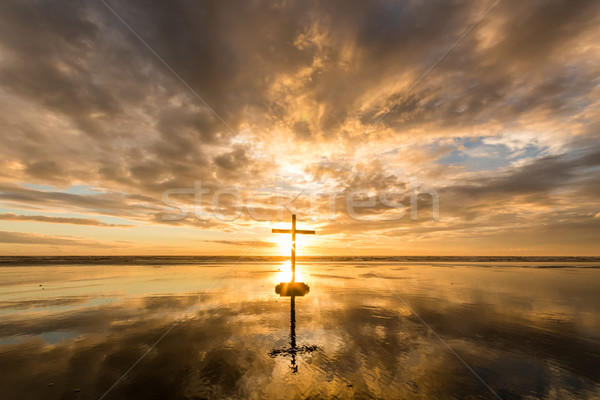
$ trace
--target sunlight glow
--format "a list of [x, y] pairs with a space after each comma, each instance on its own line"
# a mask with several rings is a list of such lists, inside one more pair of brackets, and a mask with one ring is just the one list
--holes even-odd
[[[285, 255], [289, 255], [291, 252], [292, 242], [291, 235], [287, 234], [281, 234], [273, 237], [272, 241], [278, 245], [279, 249], [278, 254]], [[315, 239], [314, 235], [296, 235], [296, 243], [297, 255], [307, 255], [307, 250]]]
[[281, 234], [276, 237], [275, 236], [274, 241], [279, 247], [281, 254], [290, 254], [292, 244], [291, 235], [283, 234]]
[[[283, 282], [290, 282], [292, 277], [291, 268], [291, 264], [290, 259], [280, 264], [280, 271], [278, 271], [275, 277], [275, 281], [278, 283]], [[300, 282], [304, 282], [304, 277], [302, 273], [302, 266], [296, 263], [296, 277], [295, 281]]]

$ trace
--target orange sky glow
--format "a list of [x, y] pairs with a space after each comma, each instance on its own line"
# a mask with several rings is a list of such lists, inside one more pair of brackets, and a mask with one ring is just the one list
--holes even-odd
[[114, 11], [92, 1], [75, 7], [47, 2], [35, 7], [23, 1], [4, 6], [0, 18], [0, 255], [288, 255], [290, 238], [271, 233], [271, 228], [289, 228], [292, 212], [298, 215], [298, 229], [315, 229], [318, 235], [298, 238], [298, 254], [351, 256], [350, 247], [361, 255], [464, 255], [599, 256], [600, 246], [600, 4], [594, 1], [498, 2], [463, 1], [451, 2], [275, 2], [152, 4], [133, 2], [114, 5]]

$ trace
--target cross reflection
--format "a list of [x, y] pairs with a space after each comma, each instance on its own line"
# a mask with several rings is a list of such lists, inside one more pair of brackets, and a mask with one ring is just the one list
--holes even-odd
[[297, 346], [296, 342], [295, 321], [295, 296], [291, 296], [290, 301], [290, 345], [281, 349], [274, 349], [270, 351], [269, 356], [273, 358], [279, 355], [284, 356], [291, 356], [291, 362], [290, 367], [293, 373], [298, 373], [298, 366], [296, 362], [296, 355], [307, 353], [311, 353], [319, 348], [315, 345], [308, 345]]

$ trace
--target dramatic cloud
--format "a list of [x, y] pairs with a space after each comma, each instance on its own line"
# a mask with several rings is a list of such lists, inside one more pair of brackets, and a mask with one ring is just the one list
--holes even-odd
[[[366, 2], [353, 0], [320, 2], [130, 2], [65, 2], [7, 1], [0, 7], [0, 128], [3, 144], [0, 150], [0, 214], [39, 214], [38, 222], [105, 226], [135, 225], [123, 239], [154, 248], [175, 231], [191, 240], [204, 240], [206, 253], [218, 253], [220, 240], [242, 243], [262, 241], [273, 221], [285, 216], [285, 204], [323, 232], [322, 244], [342, 239], [372, 253], [397, 253], [397, 240], [422, 243], [416, 252], [457, 252], [456, 240], [466, 240], [481, 254], [556, 251], [596, 255], [599, 247], [569, 232], [597, 231], [600, 82], [600, 4], [595, 0], [493, 1]], [[347, 215], [346, 196], [358, 190], [357, 199], [376, 199], [375, 205], [360, 208], [357, 219]], [[518, 250], [511, 242], [512, 231], [526, 229], [534, 236], [527, 250]], [[427, 193], [418, 196], [419, 218], [411, 221], [411, 187]], [[431, 189], [439, 195], [440, 221], [433, 220]], [[53, 219], [52, 213], [71, 213], [88, 223]], [[80, 231], [82, 239], [106, 241], [100, 232]], [[4, 218], [13, 231], [25, 230], [22, 220]], [[164, 250], [186, 253], [190, 243]], [[559, 226], [557, 234], [545, 233], [550, 221]], [[395, 219], [401, 211], [390, 203], [406, 206], [404, 219]], [[551, 243], [572, 240], [560, 251]], [[490, 235], [486, 242], [476, 227]]]
[[30, 234], [15, 232], [0, 231], [0, 243], [7, 244], [46, 245], [71, 246], [86, 246], [93, 247], [102, 246], [102, 244], [93, 241], [70, 237], [56, 236], [34, 234]]
[[113, 227], [131, 227], [134, 225], [126, 225], [110, 224], [102, 222], [96, 219], [82, 218], [54, 217], [43, 216], [37, 215], [18, 215], [11, 213], [4, 214], [0, 214], [0, 220], [19, 221], [36, 221], [41, 222], [65, 224], [86, 225], [96, 226]]

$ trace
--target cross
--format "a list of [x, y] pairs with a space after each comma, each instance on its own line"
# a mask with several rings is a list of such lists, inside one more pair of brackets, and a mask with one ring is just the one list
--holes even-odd
[[292, 214], [292, 229], [272, 229], [272, 233], [292, 233], [291, 263], [292, 275], [291, 282], [295, 282], [295, 261], [296, 239], [296, 234], [316, 234], [315, 230], [300, 230], [296, 229], [296, 214]]
[[282, 282], [275, 287], [275, 292], [281, 296], [290, 297], [290, 346], [286, 348], [272, 350], [269, 354], [272, 358], [279, 355], [286, 356], [291, 356], [291, 368], [293, 373], [298, 372], [298, 367], [296, 363], [296, 356], [305, 353], [309, 353], [317, 350], [317, 346], [297, 346], [296, 341], [295, 322], [295, 296], [305, 296], [311, 288], [303, 282], [295, 282], [295, 261], [296, 239], [296, 234], [315, 234], [315, 230], [300, 230], [296, 229], [296, 215], [292, 213], [292, 229], [272, 229], [273, 233], [292, 233], [291, 265], [292, 273], [291, 282]]

